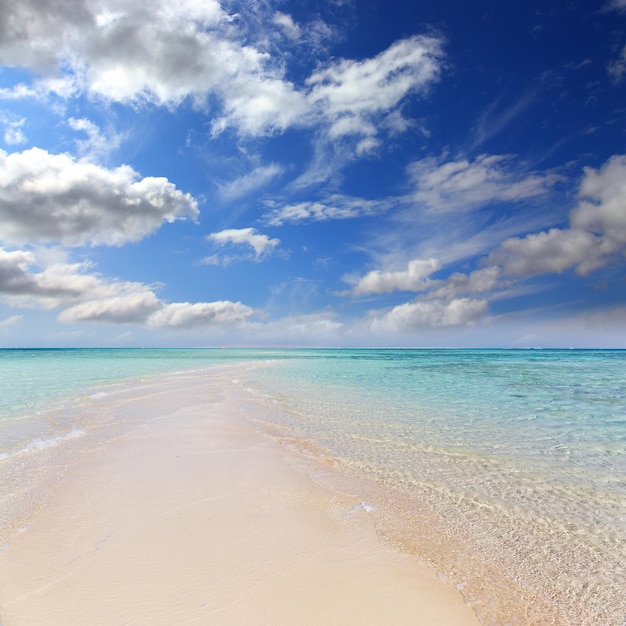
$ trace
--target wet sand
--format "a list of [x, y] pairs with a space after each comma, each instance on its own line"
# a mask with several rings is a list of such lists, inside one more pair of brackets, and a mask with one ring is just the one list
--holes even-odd
[[217, 374], [204, 377], [181, 377], [119, 398], [106, 408], [121, 423], [126, 417], [132, 425], [73, 457], [49, 497], [46, 506], [31, 517], [25, 527], [13, 535], [0, 557], [0, 623], [4, 626], [238, 625], [398, 624], [455, 626], [479, 623], [457, 590], [439, 580], [431, 569], [379, 542], [371, 515], [355, 495], [333, 492], [314, 482], [306, 468], [315, 462], [258, 433], [243, 413], [255, 410], [250, 400], [237, 397], [235, 388]]

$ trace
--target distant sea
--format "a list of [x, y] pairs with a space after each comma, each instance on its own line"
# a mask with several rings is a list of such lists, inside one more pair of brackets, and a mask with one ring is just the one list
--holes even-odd
[[43, 350], [0, 350], [0, 507], [7, 505], [36, 503], [43, 497], [41, 491], [29, 491], [27, 483], [42, 474], [28, 471], [29, 461], [44, 451], [71, 445], [80, 451], [80, 441], [99, 425], [97, 412], [89, 412], [84, 398], [97, 398], [156, 374], [218, 368], [232, 372], [232, 384], [256, 398], [264, 409], [249, 417], [260, 430], [327, 463], [315, 478], [331, 487], [354, 493], [373, 517], [381, 539], [431, 565], [438, 575], [459, 589], [484, 624], [553, 624], [626, 626], [626, 351], [592, 350], [244, 349], [111, 349]]

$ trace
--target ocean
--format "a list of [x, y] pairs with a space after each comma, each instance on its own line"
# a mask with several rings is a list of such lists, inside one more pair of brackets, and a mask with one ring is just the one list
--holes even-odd
[[314, 479], [333, 489], [354, 493], [374, 519], [380, 539], [428, 564], [441, 577], [460, 590], [483, 624], [555, 624], [624, 626], [626, 622], [626, 351], [600, 350], [238, 349], [84, 349], [76, 350], [0, 350], [0, 541], [8, 542], [28, 512], [44, 504], [60, 454], [78, 455], [90, 445], [97, 445], [100, 430], [123, 429], [124, 425], [101, 422], [96, 402], [130, 388], [139, 389], [156, 374], [196, 371], [208, 376], [213, 371], [228, 372], [232, 385], [255, 399], [259, 408], [245, 416], [261, 431], [325, 464], [311, 464]]

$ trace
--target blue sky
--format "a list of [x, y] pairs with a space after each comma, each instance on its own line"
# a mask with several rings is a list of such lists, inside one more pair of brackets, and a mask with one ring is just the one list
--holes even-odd
[[211, 346], [218, 345], [626, 347], [626, 0], [511, 2], [452, 0], [436, 2], [276, 1], [156, 0], [145, 5], [129, 0], [0, 0], [0, 346]]

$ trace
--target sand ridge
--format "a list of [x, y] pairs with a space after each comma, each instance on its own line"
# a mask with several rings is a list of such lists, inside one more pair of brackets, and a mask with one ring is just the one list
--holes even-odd
[[156, 395], [145, 392], [115, 406], [119, 414], [143, 412], [145, 419], [130, 432], [85, 455], [67, 470], [45, 509], [36, 515], [25, 530], [15, 535], [0, 558], [0, 613], [2, 626], [222, 625], [253, 624], [420, 624], [453, 626], [479, 623], [458, 592], [436, 578], [432, 571], [406, 556], [394, 553], [378, 541], [371, 517], [355, 497], [327, 490], [311, 480], [296, 453], [257, 433], [251, 423], [241, 418], [241, 405], [225, 377], [178, 378], [175, 384], [158, 388], [158, 418], [152, 418]]

